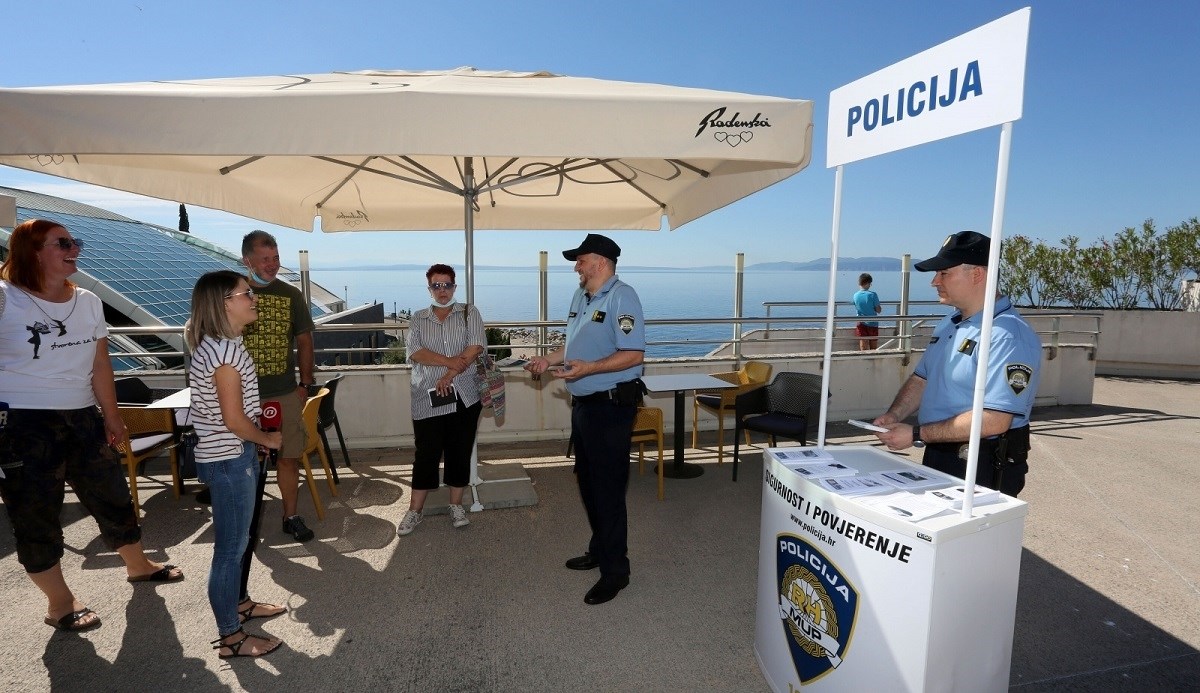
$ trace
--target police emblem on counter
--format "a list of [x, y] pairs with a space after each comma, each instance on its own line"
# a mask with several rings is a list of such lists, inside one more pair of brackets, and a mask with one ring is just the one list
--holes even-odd
[[857, 615], [858, 590], [846, 580], [842, 572], [818, 550], [797, 535], [779, 534], [778, 539], [777, 569], [779, 590], [779, 615], [796, 671], [802, 684], [807, 684], [835, 670], [846, 657]]

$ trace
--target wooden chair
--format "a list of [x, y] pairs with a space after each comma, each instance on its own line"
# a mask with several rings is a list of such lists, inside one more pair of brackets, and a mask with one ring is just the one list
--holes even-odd
[[664, 417], [662, 409], [651, 407], [639, 407], [634, 422], [631, 442], [638, 444], [639, 474], [644, 474], [644, 460], [645, 444], [654, 442], [657, 450], [658, 500], [664, 500], [663, 440]]
[[129, 478], [129, 485], [135, 512], [140, 517], [140, 504], [137, 484], [138, 466], [146, 460], [166, 452], [169, 457], [172, 475], [174, 498], [179, 499], [181, 491], [181, 481], [179, 472], [178, 443], [173, 410], [166, 408], [146, 408], [134, 406], [119, 406], [119, 413], [126, 428], [126, 438], [117, 446], [124, 459]]
[[[715, 377], [738, 386], [739, 387], [720, 390], [696, 391], [693, 400], [693, 427], [692, 448], [698, 448], [698, 418], [701, 411], [709, 412], [718, 418], [718, 464], [723, 463], [723, 448], [725, 416], [734, 414], [734, 405], [737, 395], [766, 383], [770, 379], [773, 368], [770, 364], [759, 361], [748, 361], [737, 371], [711, 374]], [[747, 433], [747, 445], [750, 439]]]
[[306, 401], [302, 415], [306, 433], [306, 446], [300, 457], [301, 462], [304, 468], [308, 487], [310, 491], [317, 514], [318, 520], [324, 520], [324, 509], [319, 497], [309, 456], [316, 453], [321, 461], [324, 469], [327, 482], [333, 496], [338, 496], [338, 490], [331, 469], [331, 465], [320, 433], [319, 414], [322, 400], [329, 395], [329, 388], [322, 387], [317, 393]]

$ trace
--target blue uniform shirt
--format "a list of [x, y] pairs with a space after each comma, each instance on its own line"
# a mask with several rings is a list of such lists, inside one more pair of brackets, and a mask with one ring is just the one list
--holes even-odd
[[[853, 295], [852, 299], [859, 317], [873, 317], [877, 315], [877, 309], [881, 306], [876, 292], [868, 289], [861, 289]], [[879, 327], [878, 321], [862, 321], [864, 325], [871, 327]]]
[[[621, 350], [645, 351], [645, 334], [642, 307], [634, 288], [620, 281], [614, 274], [590, 300], [583, 288], [578, 289], [572, 299], [567, 322], [565, 360], [597, 361]], [[643, 371], [642, 364], [619, 371], [591, 374], [575, 380], [566, 381], [567, 390], [574, 396], [582, 396], [612, 389], [618, 383], [628, 381], [641, 376]]]
[[[982, 311], [964, 321], [960, 313], [944, 318], [936, 327], [929, 346], [913, 373], [926, 381], [918, 413], [918, 421], [922, 425], [947, 419], [972, 409], [982, 320]], [[1016, 311], [1007, 297], [998, 297], [995, 303], [984, 403], [985, 409], [1013, 414], [1012, 429], [1028, 424], [1038, 385], [1041, 359], [1041, 343], [1035, 332]]]

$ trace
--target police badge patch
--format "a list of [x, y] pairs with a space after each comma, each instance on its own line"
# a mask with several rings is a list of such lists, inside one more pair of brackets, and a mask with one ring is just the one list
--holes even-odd
[[1007, 382], [1015, 394], [1020, 394], [1028, 387], [1032, 374], [1032, 368], [1024, 364], [1006, 364], [1006, 378]]
[[618, 318], [618, 326], [625, 334], [629, 334], [633, 329], [635, 324], [635, 320], [633, 316], [629, 314], [621, 314]]
[[779, 589], [779, 614], [796, 671], [803, 686], [838, 668], [846, 656], [857, 616], [858, 590], [846, 581], [845, 575], [818, 550], [800, 537], [781, 533], [778, 537], [777, 574]]

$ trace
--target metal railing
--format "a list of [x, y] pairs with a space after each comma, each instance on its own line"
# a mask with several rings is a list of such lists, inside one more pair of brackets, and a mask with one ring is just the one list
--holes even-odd
[[[664, 318], [646, 320], [647, 329], [661, 326], [718, 325], [736, 326], [739, 331], [729, 338], [696, 338], [647, 341], [647, 348], [670, 346], [712, 346], [705, 355], [689, 356], [648, 357], [649, 360], [697, 360], [714, 357], [740, 359], [743, 346], [752, 344], [760, 348], [769, 344], [770, 354], [823, 353], [825, 316], [768, 316], [764, 317]], [[1098, 345], [1101, 314], [1093, 312], [1055, 311], [1028, 314], [1046, 348], [1050, 348], [1053, 359], [1062, 343], [1082, 344], [1094, 350]], [[915, 351], [919, 340], [943, 315], [922, 312], [922, 314], [880, 316], [879, 322], [897, 323], [897, 335], [883, 336], [877, 352], [902, 352], [907, 355]], [[542, 354], [560, 347], [562, 342], [550, 339], [552, 332], [565, 330], [565, 321], [512, 321], [486, 323], [485, 327], [506, 330], [524, 330], [536, 336], [535, 344], [490, 345], [489, 350], [520, 349]], [[386, 322], [358, 324], [322, 324], [315, 327], [317, 334], [331, 332], [385, 332], [397, 337], [406, 329], [406, 323]], [[370, 346], [356, 347], [339, 346], [315, 350], [319, 354], [342, 354], [361, 358], [362, 365], [380, 364], [391, 347]], [[182, 327], [116, 327], [109, 330], [110, 334], [130, 336], [182, 336]], [[187, 359], [182, 351], [110, 351], [113, 358]], [[818, 302], [770, 302], [767, 306], [824, 306]], [[855, 338], [849, 333], [837, 336], [856, 346], [835, 351], [862, 354], [871, 352], [857, 352]], [[835, 322], [847, 326], [857, 321], [856, 316], [837, 316]], [[934, 301], [911, 305], [937, 305]]]

